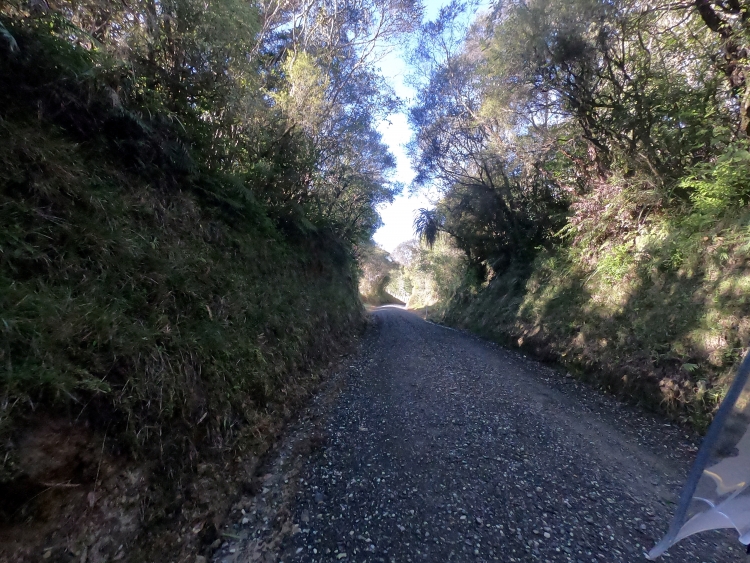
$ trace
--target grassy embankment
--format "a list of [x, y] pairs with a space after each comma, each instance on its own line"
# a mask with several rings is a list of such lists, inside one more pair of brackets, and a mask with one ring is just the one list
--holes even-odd
[[[560, 362], [573, 373], [619, 395], [704, 430], [732, 377], [750, 336], [750, 238], [746, 182], [747, 154], [741, 151], [726, 158], [718, 166], [684, 180], [681, 186], [694, 190], [689, 207], [654, 213], [634, 229], [620, 226], [636, 224], [639, 197], [625, 189], [611, 189], [603, 196], [594, 194], [578, 201], [564, 241], [551, 251], [540, 251], [532, 264], [512, 266], [483, 286], [464, 288], [438, 307], [435, 316], [447, 324], [466, 328], [488, 338], [525, 349], [546, 360]], [[588, 208], [596, 211], [588, 215], [579, 211]]]
[[[0, 386], [0, 560], [41, 560], [40, 546], [54, 546], [53, 558], [96, 551], [101, 557], [118, 557], [118, 543], [133, 560], [161, 553], [189, 561], [216, 537], [216, 519], [240, 486], [231, 479], [246, 479], [280, 427], [318, 381], [319, 370], [344, 351], [363, 315], [356, 291], [356, 268], [348, 249], [324, 231], [303, 227], [270, 212], [242, 178], [207, 171], [179, 139], [180, 125], [109, 104], [104, 86], [86, 76], [91, 64], [83, 55], [76, 73], [70, 67], [72, 48], [65, 54], [18, 33], [24, 56], [2, 62], [0, 129]], [[135, 539], [176, 521], [175, 533], [155, 546]], [[199, 530], [180, 535], [180, 525]], [[54, 57], [68, 57], [64, 66]]]

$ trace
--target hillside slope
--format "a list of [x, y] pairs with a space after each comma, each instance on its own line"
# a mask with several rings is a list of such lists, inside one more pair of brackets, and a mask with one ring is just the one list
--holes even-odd
[[356, 267], [350, 245], [325, 228], [264, 203], [251, 180], [205, 167], [180, 123], [107, 101], [110, 90], [92, 70], [90, 56], [19, 29], [13, 31], [22, 55], [0, 57], [0, 239], [0, 499], [0, 561], [133, 560], [193, 560], [218, 538], [217, 525], [238, 489], [254, 486], [260, 459], [284, 424], [321, 378], [322, 370], [339, 357], [355, 338], [364, 316], [357, 292]]
[[[431, 247], [442, 237], [463, 254], [464, 262], [448, 268], [437, 248], [428, 256], [446, 322], [466, 327], [506, 343], [524, 346], [546, 359], [564, 362], [571, 370], [607, 389], [704, 429], [748, 345], [750, 175], [750, 84], [744, 59], [749, 29], [744, 6], [711, 1], [689, 4], [612, 2], [596, 0], [542, 0], [532, 3], [511, 3], [479, 17], [476, 25], [463, 27], [453, 13], [441, 13], [435, 25], [423, 27], [418, 54], [429, 78], [420, 89], [409, 117], [416, 134], [410, 150], [418, 184], [440, 192], [434, 208], [420, 210], [415, 225], [420, 238]], [[447, 36], [462, 38], [453, 51], [437, 48]]]

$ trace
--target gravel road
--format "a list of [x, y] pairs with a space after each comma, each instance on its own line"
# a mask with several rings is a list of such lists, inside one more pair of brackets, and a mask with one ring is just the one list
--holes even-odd
[[[386, 306], [377, 310], [359, 353], [341, 374], [343, 385], [317, 423], [302, 424], [264, 476], [262, 492], [238, 502], [236, 520], [214, 559], [219, 562], [281, 561], [296, 562], [414, 562], [473, 561], [607, 562], [646, 561], [643, 554], [664, 532], [697, 445], [685, 431], [603, 395], [560, 372], [468, 334], [425, 322], [410, 312]], [[664, 560], [685, 563], [745, 561], [745, 554], [731, 532], [710, 532], [678, 544]], [[301, 454], [300, 442], [320, 444]]]

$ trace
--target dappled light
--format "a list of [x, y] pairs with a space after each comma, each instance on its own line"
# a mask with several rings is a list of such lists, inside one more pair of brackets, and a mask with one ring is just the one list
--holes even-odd
[[436, 38], [461, 29], [454, 13], [444, 12], [438, 25], [424, 28], [420, 56], [429, 69], [410, 119], [417, 132], [411, 151], [418, 182], [440, 185], [443, 196], [435, 209], [422, 211], [415, 226], [428, 244], [440, 233], [466, 256], [469, 277], [454, 267], [462, 285], [432, 300], [436, 317], [529, 349], [544, 358], [564, 361], [571, 369], [607, 388], [703, 429], [709, 421], [748, 342], [747, 267], [750, 251], [747, 177], [750, 173], [747, 140], [736, 129], [746, 127], [746, 107], [732, 109], [734, 101], [749, 97], [728, 87], [727, 70], [714, 62], [714, 53], [736, 56], [720, 38], [719, 27], [740, 41], [744, 24], [734, 24], [733, 8], [709, 2], [697, 12], [687, 7], [639, 9], [629, 3], [567, 2], [548, 0], [529, 4], [512, 2], [480, 17], [479, 24], [461, 31], [463, 40], [432, 47]]
[[[739, 1], [536, 0], [423, 2], [419, 0], [4, 0], [0, 13], [0, 498], [0, 562], [282, 561], [633, 561], [652, 545], [700, 433], [710, 433], [671, 530], [652, 557], [695, 532], [731, 525], [750, 543], [750, 474], [741, 466], [750, 454], [749, 399], [736, 372], [750, 341], [750, 7]], [[727, 546], [692, 541], [677, 552], [719, 562]], [[386, 237], [375, 234], [387, 221], [399, 221]], [[506, 348], [439, 324], [471, 331]]]

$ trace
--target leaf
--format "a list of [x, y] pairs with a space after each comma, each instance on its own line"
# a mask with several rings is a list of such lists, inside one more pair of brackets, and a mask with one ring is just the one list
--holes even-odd
[[693, 373], [697, 371], [699, 366], [696, 364], [690, 363], [686, 363], [681, 366], [683, 370], [684, 370], [689, 373]]

